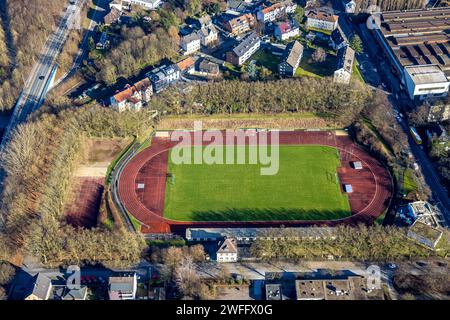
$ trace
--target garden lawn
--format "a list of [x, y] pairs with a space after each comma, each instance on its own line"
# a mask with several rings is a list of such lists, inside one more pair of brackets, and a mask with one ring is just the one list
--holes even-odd
[[[236, 164], [232, 165], [220, 164], [209, 165], [205, 164], [174, 164], [170, 156], [168, 162], [168, 172], [175, 177], [167, 179], [165, 197], [164, 218], [181, 221], [260, 221], [283, 220], [323, 220], [343, 218], [350, 215], [350, 206], [347, 196], [342, 193], [337, 177], [336, 168], [341, 164], [336, 149], [322, 146], [302, 146], [282, 145], [279, 151], [279, 169], [276, 175], [260, 175], [260, 168], [265, 166], [248, 164]], [[204, 149], [204, 147], [183, 148], [183, 152]], [[251, 148], [257, 148], [247, 146], [245, 149], [247, 157]], [[229, 151], [233, 147], [225, 147], [224, 154]]]

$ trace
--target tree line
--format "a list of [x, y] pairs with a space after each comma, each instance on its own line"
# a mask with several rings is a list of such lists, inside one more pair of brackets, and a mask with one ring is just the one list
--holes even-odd
[[[274, 240], [273, 237], [295, 237], [295, 233], [289, 229], [274, 229], [267, 232], [266, 237], [271, 237], [271, 240], [261, 239], [256, 241], [251, 247], [251, 253], [256, 257], [266, 260], [278, 260], [282, 259], [295, 261], [311, 259], [328, 259], [329, 255], [336, 259], [341, 259], [363, 261], [384, 261], [401, 260], [415, 258], [426, 258], [436, 255], [436, 253], [406, 238], [406, 232], [405, 228], [390, 227], [384, 227], [379, 225], [375, 225], [368, 227], [364, 225], [360, 225], [355, 227], [345, 226], [339, 226], [334, 229], [333, 237], [320, 239], [300, 239], [296, 240], [292, 238], [281, 240]], [[448, 231], [445, 230], [445, 235], [442, 240], [444, 243], [442, 250], [437, 254], [446, 257], [450, 251]]]
[[52, 265], [67, 263], [128, 263], [137, 261], [145, 244], [141, 236], [119, 229], [110, 231], [106, 227], [88, 230], [78, 229], [65, 224], [64, 209], [69, 183], [82, 151], [87, 137], [122, 137], [135, 135], [152, 125], [148, 109], [138, 113], [128, 112], [119, 114], [113, 110], [95, 106], [80, 109], [64, 108], [52, 114], [42, 110], [31, 121], [21, 125], [17, 128], [12, 140], [3, 152], [1, 164], [5, 174], [0, 217], [0, 230], [6, 252], [12, 253], [17, 250], [25, 250], [40, 258], [45, 264]]
[[322, 79], [301, 78], [276, 81], [263, 81], [247, 82], [236, 80], [196, 84], [191, 84], [186, 89], [172, 88], [153, 98], [150, 104], [152, 108], [168, 114], [185, 114], [196, 113], [208, 115], [215, 114], [251, 113], [270, 114], [288, 112], [312, 112], [329, 119], [339, 121], [345, 126], [351, 124], [371, 98], [372, 94], [364, 85], [356, 81], [347, 86], [330, 82], [328, 78]]

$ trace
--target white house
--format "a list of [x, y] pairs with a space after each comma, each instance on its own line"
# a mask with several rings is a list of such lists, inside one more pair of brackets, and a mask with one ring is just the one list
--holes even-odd
[[406, 66], [404, 69], [405, 80], [409, 95], [411, 99], [425, 100], [435, 98], [446, 97], [449, 90], [449, 82], [445, 74], [438, 65], [416, 65], [414, 66]]
[[299, 28], [298, 26], [288, 22], [282, 22], [278, 24], [277, 25], [274, 30], [274, 34], [277, 39], [283, 41], [299, 35]]
[[346, 84], [350, 83], [352, 73], [355, 54], [354, 50], [348, 46], [346, 46], [338, 50], [338, 62], [336, 71], [334, 72], [334, 76], [333, 81], [337, 83], [341, 83]]
[[258, 21], [264, 22], [271, 22], [284, 16], [287, 14], [295, 12], [296, 8], [297, 8], [297, 4], [290, 0], [285, 1], [276, 3], [271, 5], [272, 6], [265, 7], [261, 9], [257, 12], [257, 17]]
[[236, 262], [238, 257], [238, 255], [236, 239], [232, 238], [225, 238], [220, 244], [219, 242], [219, 247], [216, 253], [217, 258], [217, 262]]
[[184, 55], [188, 55], [200, 50], [201, 42], [199, 35], [194, 32], [182, 37], [180, 43], [181, 47], [184, 51]]
[[120, 112], [127, 110], [131, 110], [138, 111], [142, 108], [143, 104], [149, 102], [153, 93], [152, 85], [149, 79], [146, 78], [134, 84], [133, 86], [127, 85], [125, 90], [118, 92], [110, 98], [111, 107], [115, 109]]
[[321, 31], [325, 31], [329, 32], [335, 30], [338, 24], [338, 16], [333, 14], [330, 9], [320, 8], [318, 9], [314, 9], [309, 11], [307, 15], [307, 25], [306, 23], [307, 28], [312, 28]]

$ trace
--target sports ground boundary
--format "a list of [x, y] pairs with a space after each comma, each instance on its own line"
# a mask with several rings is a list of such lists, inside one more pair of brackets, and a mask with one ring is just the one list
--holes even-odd
[[[337, 171], [340, 184], [351, 184], [354, 189], [353, 193], [348, 194], [352, 213], [350, 217], [333, 220], [245, 221], [206, 221], [184, 222], [170, 220], [163, 217], [167, 165], [167, 161], [170, 150], [176, 143], [165, 137], [154, 136], [150, 147], [143, 150], [130, 159], [123, 169], [118, 179], [118, 196], [122, 205], [131, 214], [142, 224], [141, 233], [167, 233], [171, 232], [182, 233], [186, 227], [278, 227], [282, 226], [297, 227], [317, 225], [322, 226], [334, 226], [340, 224], [346, 224], [371, 223], [389, 207], [393, 191], [393, 183], [389, 171], [379, 162], [353, 142], [348, 136], [328, 131], [279, 131], [279, 145], [320, 145], [333, 147], [338, 149], [341, 160], [341, 166]], [[363, 165], [363, 170], [356, 170], [351, 167], [353, 161], [360, 161]], [[144, 184], [144, 188], [138, 189], [139, 184]]]

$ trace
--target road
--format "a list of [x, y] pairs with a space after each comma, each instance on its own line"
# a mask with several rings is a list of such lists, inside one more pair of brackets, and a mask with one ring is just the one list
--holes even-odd
[[[349, 23], [344, 14], [340, 14], [339, 25], [349, 39], [355, 32], [360, 36], [364, 49], [364, 53], [357, 56], [358, 60], [363, 66], [362, 75], [367, 84], [392, 94], [389, 97], [391, 111], [395, 110], [402, 111], [409, 110], [414, 104], [407, 96], [399, 79], [393, 74], [391, 66], [376, 43], [374, 37], [364, 24], [357, 25]], [[401, 121], [400, 126], [404, 132], [408, 137], [409, 148], [419, 166], [420, 171], [432, 192], [431, 196], [433, 201], [441, 210], [448, 225], [450, 225], [450, 201], [447, 191], [443, 186], [435, 169], [432, 162], [423, 149], [419, 147], [411, 137], [409, 133], [409, 127], [407, 121]]]
[[81, 44], [79, 51], [75, 60], [71, 68], [62, 76], [51, 85], [50, 89], [56, 87], [72, 76], [80, 66], [83, 61], [86, 57], [86, 54], [89, 52], [88, 47], [89, 38], [93, 35], [95, 28], [101, 23], [103, 18], [107, 11], [107, 9], [111, 0], [97, 0], [93, 9], [93, 13], [90, 19], [90, 23], [86, 31]]
[[55, 32], [48, 38], [40, 57], [34, 66], [27, 80], [16, 104], [8, 126], [5, 131], [1, 144], [2, 148], [11, 138], [11, 134], [16, 127], [27, 119], [29, 115], [41, 106], [43, 102], [57, 67], [57, 59], [66, 40], [69, 32], [79, 12], [80, 4], [86, 0], [76, 0], [73, 5], [69, 4]]

